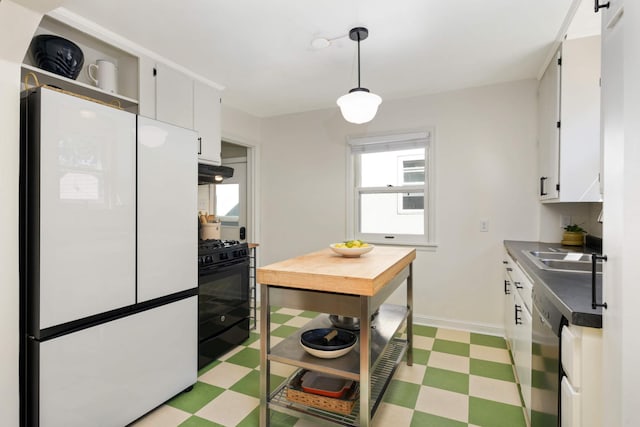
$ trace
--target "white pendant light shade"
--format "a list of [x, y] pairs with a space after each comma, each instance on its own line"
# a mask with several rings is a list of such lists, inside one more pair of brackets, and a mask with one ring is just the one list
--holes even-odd
[[368, 36], [368, 30], [363, 27], [357, 27], [350, 30], [349, 38], [357, 42], [358, 50], [358, 87], [350, 90], [348, 94], [342, 96], [337, 99], [337, 103], [345, 120], [355, 124], [361, 124], [371, 121], [376, 115], [378, 108], [382, 101], [381, 97], [360, 86], [360, 41], [365, 40]]
[[356, 89], [349, 92], [349, 93], [338, 98], [337, 103], [345, 120], [351, 123], [360, 124], [371, 121], [376, 115], [378, 108], [382, 101], [381, 97], [366, 90]]

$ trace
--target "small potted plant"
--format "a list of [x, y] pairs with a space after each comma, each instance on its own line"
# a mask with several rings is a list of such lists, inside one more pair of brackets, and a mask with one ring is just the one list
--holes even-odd
[[584, 246], [584, 239], [586, 232], [583, 228], [576, 224], [564, 226], [564, 231], [561, 243], [564, 245], [573, 246]]

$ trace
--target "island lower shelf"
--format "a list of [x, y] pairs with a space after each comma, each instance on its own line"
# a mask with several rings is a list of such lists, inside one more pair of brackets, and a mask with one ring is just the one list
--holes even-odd
[[[384, 352], [381, 354], [375, 367], [371, 372], [371, 411], [370, 418], [374, 415], [394, 374], [397, 367], [404, 357], [408, 346], [407, 341], [402, 339], [392, 338], [385, 348]], [[284, 381], [269, 397], [269, 406], [280, 409], [295, 415], [303, 414], [315, 418], [319, 418], [339, 425], [350, 426], [358, 426], [360, 415], [360, 404], [357, 399], [351, 414], [344, 414], [321, 409], [290, 401], [287, 398], [287, 389], [288, 381]]]
[[[271, 349], [271, 353], [267, 356], [269, 360], [303, 368], [340, 376], [358, 381], [360, 377], [360, 346], [359, 340], [352, 351], [341, 357], [334, 359], [323, 359], [309, 355], [302, 347], [300, 343], [300, 335], [307, 330], [317, 328], [328, 328], [333, 327], [328, 314], [321, 314], [302, 327], [298, 332], [285, 339]], [[406, 321], [408, 313], [407, 307], [390, 304], [382, 304], [372, 322], [370, 334], [371, 369], [375, 370], [377, 364], [381, 362], [388, 346], [397, 341], [407, 342], [396, 336], [401, 330]]]

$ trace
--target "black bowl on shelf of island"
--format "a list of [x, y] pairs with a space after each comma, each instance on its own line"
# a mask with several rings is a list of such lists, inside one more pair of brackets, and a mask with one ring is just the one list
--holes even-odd
[[43, 34], [34, 36], [29, 47], [29, 54], [34, 65], [43, 70], [71, 79], [75, 80], [82, 69], [84, 62], [84, 55], [81, 49], [73, 42], [64, 38], [50, 34]]
[[357, 342], [357, 335], [353, 332], [346, 330], [334, 328], [318, 328], [305, 331], [301, 334], [300, 343], [304, 350], [313, 356], [321, 358], [330, 359], [341, 357], [351, 351]]

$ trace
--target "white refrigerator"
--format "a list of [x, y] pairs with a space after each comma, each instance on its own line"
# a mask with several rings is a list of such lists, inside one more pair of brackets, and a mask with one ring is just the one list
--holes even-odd
[[194, 214], [197, 208], [197, 135], [190, 131], [46, 88], [24, 92], [21, 101], [21, 348], [21, 424], [32, 426], [124, 426], [194, 384], [197, 379], [197, 225]]

